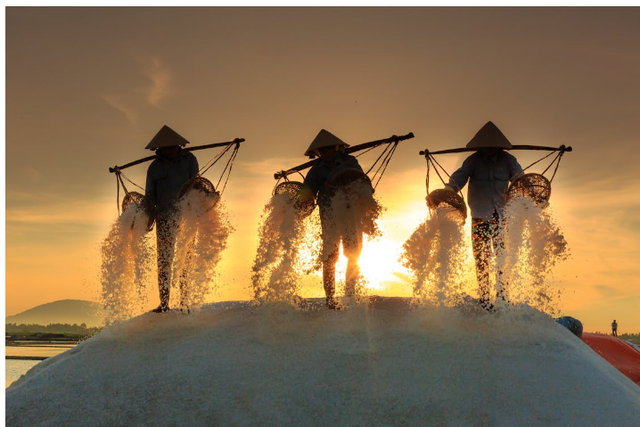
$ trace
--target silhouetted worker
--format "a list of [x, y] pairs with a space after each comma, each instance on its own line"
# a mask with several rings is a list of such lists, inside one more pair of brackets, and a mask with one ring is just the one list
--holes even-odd
[[614, 319], [611, 325], [612, 329], [612, 335], [616, 337], [617, 337], [617, 329], [618, 325], [615, 319]]
[[[161, 313], [169, 310], [169, 303], [172, 278], [172, 267], [178, 223], [176, 201], [179, 190], [188, 181], [196, 176], [199, 169], [198, 162], [195, 156], [189, 152], [181, 149], [189, 142], [177, 133], [167, 126], [164, 126], [145, 148], [155, 150], [157, 157], [148, 168], [145, 189], [146, 196], [155, 207], [156, 219], [158, 279], [160, 305], [153, 312]], [[184, 300], [183, 290], [185, 275], [182, 275], [180, 283], [181, 299]]]
[[344, 253], [348, 260], [346, 274], [345, 297], [353, 297], [359, 274], [358, 260], [362, 249], [363, 230], [358, 230], [357, 223], [353, 208], [342, 209], [336, 212], [332, 204], [332, 199], [335, 193], [335, 178], [345, 172], [354, 172], [366, 177], [356, 158], [343, 152], [350, 146], [326, 130], [322, 129], [317, 135], [304, 154], [310, 157], [319, 157], [306, 176], [299, 197], [303, 198], [317, 196], [321, 222], [323, 246], [322, 252], [323, 274], [323, 281], [326, 297], [326, 307], [332, 309], [339, 309], [340, 305], [335, 298], [335, 268], [339, 255], [339, 245], [342, 240]]
[[[483, 126], [466, 146], [478, 150], [466, 159], [460, 168], [452, 174], [445, 189], [458, 192], [469, 182], [468, 199], [472, 220], [472, 244], [480, 293], [480, 301], [483, 307], [489, 310], [494, 309], [490, 299], [489, 264], [493, 249], [494, 255], [504, 249], [503, 235], [503, 213], [506, 200], [505, 194], [510, 182], [523, 174], [522, 168], [515, 157], [503, 150], [513, 146], [495, 125], [489, 121]], [[504, 287], [498, 271], [497, 296], [505, 300]]]

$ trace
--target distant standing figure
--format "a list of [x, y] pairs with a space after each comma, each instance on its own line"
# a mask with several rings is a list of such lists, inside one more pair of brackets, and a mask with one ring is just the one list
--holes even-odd
[[612, 329], [612, 335], [616, 337], [617, 337], [617, 329], [618, 325], [615, 319], [614, 319], [611, 325]]
[[341, 172], [349, 169], [358, 171], [364, 175], [363, 171], [356, 158], [344, 152], [348, 145], [337, 137], [326, 130], [322, 129], [315, 138], [306, 151], [304, 155], [320, 157], [306, 175], [303, 186], [300, 191], [299, 197], [303, 199], [308, 197], [317, 196], [317, 201], [321, 222], [323, 246], [322, 252], [323, 274], [323, 283], [326, 296], [326, 307], [332, 309], [339, 309], [340, 305], [335, 299], [335, 268], [339, 255], [339, 245], [342, 240], [344, 253], [348, 260], [346, 272], [346, 283], [345, 296], [350, 297], [354, 296], [356, 283], [359, 276], [358, 260], [362, 249], [363, 233], [356, 228], [356, 217], [334, 212], [332, 205], [333, 191], [330, 184], [332, 179]]
[[[503, 150], [513, 146], [504, 135], [490, 120], [483, 126], [465, 147], [478, 149], [463, 162], [462, 166], [452, 174], [445, 189], [458, 192], [469, 182], [468, 199], [472, 220], [472, 244], [480, 293], [480, 302], [485, 309], [492, 310], [493, 306], [490, 299], [489, 264], [491, 256], [504, 249], [503, 232], [504, 226], [503, 213], [506, 202], [505, 194], [510, 182], [521, 176], [523, 172], [522, 168], [515, 157]], [[505, 300], [504, 287], [501, 281], [501, 272], [498, 271], [497, 296]]]
[[[153, 312], [160, 313], [169, 311], [169, 301], [172, 278], [171, 274], [178, 224], [176, 200], [180, 187], [198, 174], [199, 166], [196, 158], [191, 152], [181, 150], [189, 142], [177, 133], [167, 126], [164, 126], [145, 148], [156, 151], [156, 159], [152, 162], [147, 171], [145, 194], [155, 208], [156, 220], [158, 281], [160, 304]], [[182, 279], [179, 286], [182, 294], [184, 284]], [[180, 297], [184, 301], [184, 294]], [[181, 279], [185, 278], [183, 274]]]

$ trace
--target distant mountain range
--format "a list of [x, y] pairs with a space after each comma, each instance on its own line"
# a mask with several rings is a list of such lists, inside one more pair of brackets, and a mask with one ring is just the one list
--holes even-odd
[[94, 327], [103, 325], [104, 311], [101, 304], [94, 302], [82, 300], [72, 300], [70, 299], [57, 301], [37, 306], [16, 315], [6, 317], [6, 323], [25, 324], [33, 324], [46, 325], [55, 323], [68, 324], [75, 324], [79, 325], [85, 323], [87, 327]]

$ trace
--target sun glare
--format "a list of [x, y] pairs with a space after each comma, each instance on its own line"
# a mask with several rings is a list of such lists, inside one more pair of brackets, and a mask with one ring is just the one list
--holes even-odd
[[[369, 290], [378, 291], [384, 291], [393, 283], [398, 282], [397, 272], [404, 276], [410, 273], [402, 266], [398, 260], [402, 249], [402, 243], [398, 243], [387, 238], [383, 237], [375, 239], [369, 239], [365, 236], [362, 253], [359, 259], [359, 264], [361, 273], [364, 278], [364, 287]], [[339, 259], [336, 268], [336, 278], [343, 278], [346, 273], [347, 259], [344, 255], [341, 246]]]

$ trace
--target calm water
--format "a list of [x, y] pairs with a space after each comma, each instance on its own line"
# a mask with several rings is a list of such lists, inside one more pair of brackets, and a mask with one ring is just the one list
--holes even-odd
[[5, 389], [11, 384], [16, 381], [19, 377], [23, 375], [33, 367], [42, 361], [36, 360], [5, 360]]
[[[6, 356], [39, 357], [52, 357], [57, 355], [74, 347], [76, 343], [56, 343], [52, 344], [44, 343], [27, 343], [29, 344], [5, 346], [5, 352]], [[23, 360], [5, 359], [5, 389], [42, 360]]]

